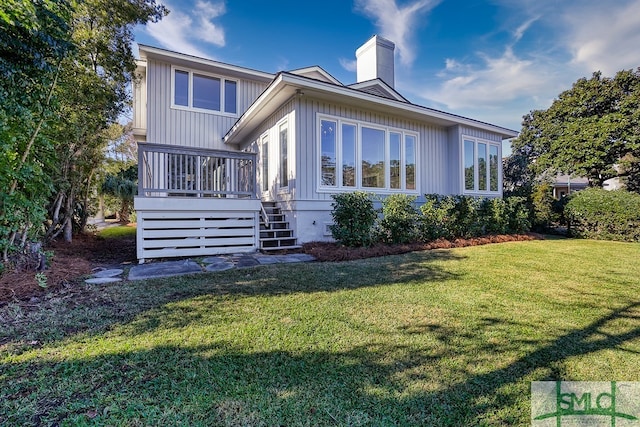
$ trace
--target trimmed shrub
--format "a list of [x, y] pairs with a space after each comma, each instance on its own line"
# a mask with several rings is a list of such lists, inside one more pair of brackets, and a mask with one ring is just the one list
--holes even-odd
[[380, 240], [386, 243], [407, 243], [419, 241], [418, 227], [417, 227], [419, 215], [414, 203], [417, 197], [403, 194], [394, 194], [387, 197], [382, 200], [382, 212], [383, 216], [378, 223], [378, 228], [377, 230]]
[[429, 241], [440, 239], [471, 238], [490, 234], [523, 233], [530, 230], [529, 213], [527, 206], [527, 199], [523, 197], [510, 197], [505, 199], [495, 198], [479, 198], [468, 196], [442, 196], [431, 194], [425, 196], [426, 202], [420, 209], [422, 214], [421, 221], [422, 240]]
[[420, 208], [421, 215], [420, 222], [421, 239], [424, 241], [431, 241], [443, 238], [447, 239], [453, 237], [452, 233], [448, 226], [451, 218], [452, 212], [455, 208], [455, 201], [449, 196], [442, 196], [435, 194], [425, 194], [426, 202]]
[[531, 230], [530, 213], [526, 197], [512, 196], [504, 199], [505, 205], [505, 215], [507, 222], [505, 233], [510, 234], [518, 234], [527, 232]]
[[623, 190], [607, 191], [602, 189], [590, 188], [573, 194], [565, 208], [565, 215], [570, 225], [571, 234], [578, 237], [636, 242], [640, 242], [640, 195]]
[[506, 202], [500, 198], [484, 198], [479, 203], [477, 214], [480, 233], [479, 235], [496, 234], [504, 234], [507, 232], [508, 224], [508, 218], [506, 214]]
[[371, 244], [373, 226], [377, 216], [370, 194], [362, 191], [358, 191], [350, 193], [343, 193], [332, 195], [334, 201], [332, 204], [332, 216], [334, 224], [330, 226], [333, 238], [340, 243], [346, 246], [354, 247], [367, 246]]

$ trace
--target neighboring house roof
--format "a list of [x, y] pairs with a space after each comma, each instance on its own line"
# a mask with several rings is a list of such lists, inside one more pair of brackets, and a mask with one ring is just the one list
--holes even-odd
[[588, 179], [583, 177], [571, 177], [570, 175], [560, 174], [557, 175], [552, 183], [553, 186], [567, 186], [568, 184], [575, 188], [582, 187], [587, 187], [589, 183]]
[[393, 88], [386, 83], [382, 79], [377, 78], [377, 79], [370, 80], [349, 85], [348, 87], [383, 97], [398, 100], [396, 101], [406, 102], [408, 103], [409, 101]]
[[248, 68], [199, 57], [167, 50], [142, 44], [139, 44], [140, 59], [145, 60], [149, 57], [167, 62], [176, 65], [180, 65], [191, 68], [197, 67], [198, 65], [202, 66], [202, 71], [217, 73], [218, 72], [225, 75], [240, 78], [247, 78], [260, 81], [267, 83], [273, 80], [276, 75]]
[[336, 84], [286, 72], [280, 72], [266, 89], [238, 120], [224, 137], [224, 142], [228, 144], [237, 144], [250, 135], [256, 128], [282, 105], [294, 96], [307, 95], [312, 96], [317, 99], [349, 104], [386, 114], [396, 114], [408, 119], [426, 122], [447, 127], [457, 125], [466, 125], [498, 134], [504, 139], [516, 137], [518, 132], [502, 127], [411, 103], [405, 100], [398, 100], [361, 90], [353, 87]]

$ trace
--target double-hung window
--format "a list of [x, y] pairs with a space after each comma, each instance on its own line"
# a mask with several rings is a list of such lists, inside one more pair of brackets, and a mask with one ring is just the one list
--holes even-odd
[[318, 117], [320, 164], [319, 185], [321, 189], [364, 189], [368, 191], [416, 191], [416, 166], [417, 134], [409, 131], [385, 127], [367, 123], [360, 123], [327, 116]]
[[462, 139], [463, 155], [463, 184], [465, 193], [498, 194], [500, 186], [499, 177], [500, 170], [499, 157], [500, 152], [498, 143], [464, 136]]
[[217, 113], [228, 115], [237, 115], [237, 82], [221, 77], [199, 72], [172, 68], [172, 106], [176, 108], [185, 108], [199, 111]]

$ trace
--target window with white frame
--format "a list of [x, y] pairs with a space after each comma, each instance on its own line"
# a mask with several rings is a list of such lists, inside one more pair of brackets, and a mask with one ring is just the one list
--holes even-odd
[[319, 142], [320, 160], [319, 158], [320, 173], [319, 180], [320, 188], [333, 189], [364, 189], [368, 191], [417, 191], [416, 180], [416, 155], [418, 135], [413, 132], [365, 123], [351, 121], [329, 116], [318, 116]]
[[464, 136], [462, 140], [463, 154], [463, 184], [465, 193], [499, 193], [499, 154], [500, 152], [498, 143]]
[[172, 107], [177, 108], [185, 108], [199, 111], [210, 112], [232, 115], [237, 115], [237, 82], [222, 77], [200, 72], [172, 68]]
[[279, 188], [287, 188], [289, 184], [288, 175], [288, 130], [287, 123], [285, 122], [279, 125], [279, 170], [278, 174], [279, 176]]
[[261, 171], [262, 191], [265, 192], [269, 191], [269, 151], [268, 136], [264, 135], [262, 138], [261, 159]]

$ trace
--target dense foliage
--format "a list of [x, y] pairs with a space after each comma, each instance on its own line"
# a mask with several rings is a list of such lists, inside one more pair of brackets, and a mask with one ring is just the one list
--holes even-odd
[[332, 195], [334, 200], [332, 213], [333, 223], [330, 227], [333, 237], [343, 245], [356, 247], [361, 246], [367, 246], [371, 244], [373, 228], [377, 215], [373, 202], [368, 193], [357, 191], [350, 193], [343, 193]]
[[389, 196], [383, 199], [379, 219], [374, 209], [372, 196], [366, 193], [359, 192], [335, 195], [332, 215], [335, 223], [331, 228], [334, 239], [346, 246], [365, 246], [373, 242], [402, 243], [427, 242], [439, 239], [471, 238], [487, 235], [524, 233], [530, 230], [530, 215], [527, 199], [523, 197], [495, 198], [479, 198], [467, 196], [444, 196], [433, 194], [425, 195], [425, 202], [418, 210], [415, 206], [416, 197], [399, 194]]
[[415, 241], [419, 228], [419, 214], [414, 204], [417, 197], [403, 194], [395, 194], [387, 197], [382, 200], [382, 217], [378, 222], [378, 239], [386, 243], [406, 243]]
[[[519, 160], [526, 159], [529, 168], [538, 176], [552, 177], [559, 172], [587, 177], [592, 186], [601, 187], [603, 182], [611, 177], [627, 177], [630, 171], [621, 169], [618, 165], [623, 158], [640, 158], [640, 69], [619, 71], [614, 78], [603, 77], [598, 71], [589, 79], [579, 79], [572, 88], [560, 94], [549, 109], [533, 111], [524, 117], [521, 134], [513, 142], [514, 160], [508, 164], [515, 167], [505, 169], [510, 174], [520, 167]], [[519, 181], [509, 177], [508, 182]]]
[[640, 195], [622, 190], [608, 191], [601, 189], [592, 188], [573, 194], [565, 208], [565, 214], [570, 224], [572, 234], [579, 237], [636, 242], [640, 242]]
[[104, 150], [109, 137], [108, 128], [127, 107], [129, 100], [128, 86], [135, 70], [135, 60], [131, 50], [133, 26], [160, 19], [168, 11], [153, 0], [37, 0], [12, 0], [0, 3], [0, 187], [7, 189], [0, 197], [0, 249], [6, 262], [10, 253], [23, 250], [28, 241], [44, 237], [50, 239], [62, 234], [69, 242], [74, 226], [83, 227], [89, 214], [88, 200], [98, 183], [95, 175], [104, 161]]

